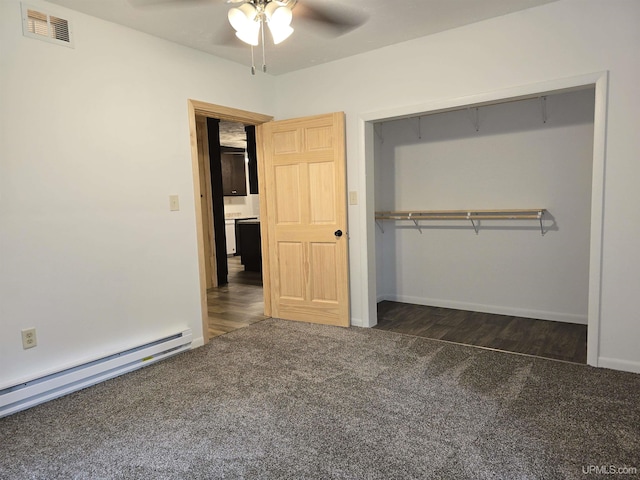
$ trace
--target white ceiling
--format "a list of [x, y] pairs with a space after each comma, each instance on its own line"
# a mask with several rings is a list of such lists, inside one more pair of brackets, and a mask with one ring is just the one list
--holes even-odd
[[225, 121], [219, 121], [219, 137], [220, 145], [223, 146], [241, 148], [246, 148], [246, 133], [244, 129], [244, 125], [241, 123]]
[[[365, 52], [389, 45], [552, 2], [558, 0], [342, 0], [300, 0], [299, 5], [342, 7], [369, 17], [365, 24], [356, 29], [337, 37], [318, 27], [318, 23], [302, 19], [294, 10], [294, 35], [276, 47], [267, 39], [266, 54], [269, 73], [277, 75]], [[221, 57], [247, 66], [251, 64], [250, 48], [235, 38], [226, 16], [230, 6], [221, 0], [49, 0], [54, 3]], [[256, 49], [256, 66], [261, 66], [261, 51]], [[234, 40], [233, 45], [223, 44], [230, 39]]]

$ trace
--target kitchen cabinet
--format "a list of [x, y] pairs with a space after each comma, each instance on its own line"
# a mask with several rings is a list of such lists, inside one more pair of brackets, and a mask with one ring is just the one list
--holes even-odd
[[246, 271], [251, 271], [260, 272], [262, 268], [261, 253], [260, 220], [243, 220], [238, 222], [238, 227], [240, 235], [239, 239], [241, 254], [241, 259]]
[[247, 196], [246, 168], [244, 151], [240, 152], [236, 152], [221, 150], [221, 157], [223, 196]]
[[225, 233], [226, 239], [227, 255], [234, 255], [236, 252], [236, 241], [235, 224], [235, 220], [225, 220]]

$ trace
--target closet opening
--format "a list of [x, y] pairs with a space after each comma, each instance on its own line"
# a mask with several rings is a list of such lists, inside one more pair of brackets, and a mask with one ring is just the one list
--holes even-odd
[[587, 364], [587, 338], [594, 314], [594, 292], [599, 292], [599, 271], [594, 270], [594, 260], [599, 261], [601, 218], [602, 163], [594, 164], [594, 149], [599, 149], [599, 136], [594, 125], [597, 108], [595, 84], [544, 93], [441, 109], [372, 121], [373, 189], [375, 244], [375, 271], [377, 328], [441, 340]]

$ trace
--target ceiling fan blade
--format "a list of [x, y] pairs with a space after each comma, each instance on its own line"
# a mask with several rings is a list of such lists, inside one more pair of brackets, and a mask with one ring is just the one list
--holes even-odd
[[296, 1], [295, 6], [294, 20], [296, 17], [315, 22], [319, 25], [330, 30], [333, 35], [339, 36], [347, 33], [357, 28], [365, 23], [368, 19], [368, 15], [362, 11], [336, 4], [329, 4], [315, 5], [308, 0], [306, 1]]

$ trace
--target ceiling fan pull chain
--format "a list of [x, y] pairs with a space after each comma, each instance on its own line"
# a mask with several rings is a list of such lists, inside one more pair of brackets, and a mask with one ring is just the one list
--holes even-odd
[[251, 46], [251, 61], [252, 59], [251, 66], [251, 74], [254, 75], [255, 75], [256, 71], [255, 66], [254, 53], [254, 49], [252, 44]]
[[261, 37], [262, 43], [262, 53], [263, 59], [262, 70], [265, 74], [267, 71], [266, 59], [265, 54], [265, 36], [264, 32], [265, 28], [265, 21], [261, 22], [261, 33], [262, 39]]

